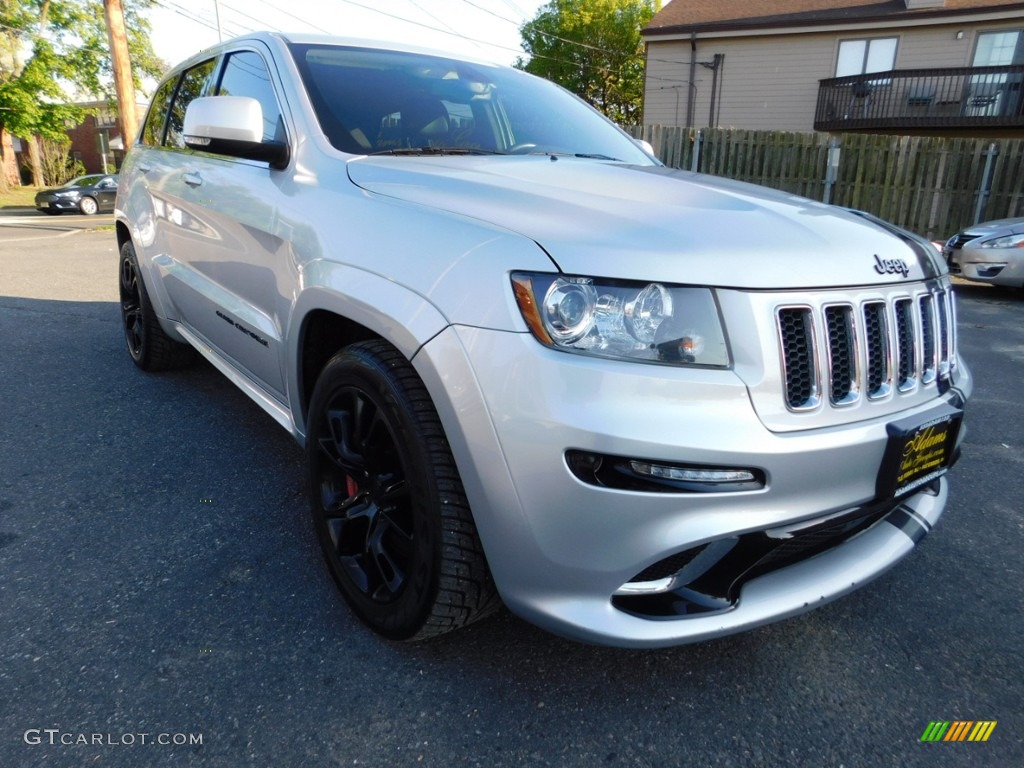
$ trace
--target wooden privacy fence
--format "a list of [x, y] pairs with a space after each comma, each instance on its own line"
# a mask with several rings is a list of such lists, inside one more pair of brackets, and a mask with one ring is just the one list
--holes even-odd
[[632, 136], [645, 139], [654, 146], [656, 155], [667, 165], [760, 184], [813, 199], [864, 210], [931, 239], [944, 239], [976, 221], [1024, 216], [1024, 140], [845, 134], [832, 138], [826, 134], [717, 129], [696, 130], [670, 126], [627, 127]]

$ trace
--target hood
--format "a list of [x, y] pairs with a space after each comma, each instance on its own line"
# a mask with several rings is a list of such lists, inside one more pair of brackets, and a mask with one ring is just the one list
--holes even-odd
[[533, 156], [362, 157], [348, 163], [350, 179], [365, 190], [474, 218], [518, 233], [537, 242], [565, 274], [745, 288], [794, 289], [904, 282], [934, 276], [940, 271], [930, 245], [899, 230], [852, 212], [749, 184], [655, 166], [632, 166], [589, 159]]
[[1024, 218], [1009, 218], [980, 223], [969, 227], [963, 230], [963, 234], [979, 237], [988, 235], [1001, 234], [1007, 235], [1024, 233]]

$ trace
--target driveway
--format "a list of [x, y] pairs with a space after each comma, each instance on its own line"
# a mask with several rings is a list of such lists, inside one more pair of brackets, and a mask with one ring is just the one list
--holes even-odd
[[[583, 646], [554, 637], [506, 614], [421, 646], [388, 643], [366, 631], [345, 609], [324, 566], [308, 518], [302, 452], [268, 416], [204, 362], [187, 371], [150, 375], [137, 371], [126, 354], [118, 320], [116, 252], [112, 232], [82, 232], [0, 251], [0, 766], [218, 766], [484, 766], [566, 767], [767, 766], [851, 767], [1024, 766], [1024, 515], [1024, 407], [1024, 299], [990, 287], [960, 285], [960, 339], [977, 379], [963, 458], [953, 471], [951, 504], [937, 529], [896, 569], [839, 602], [773, 626], [701, 645], [641, 652]], [[985, 743], [920, 743], [921, 735], [933, 720], [994, 720], [999, 723]]]

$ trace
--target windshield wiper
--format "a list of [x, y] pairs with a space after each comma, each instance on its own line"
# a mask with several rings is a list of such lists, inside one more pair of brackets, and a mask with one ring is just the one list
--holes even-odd
[[618, 158], [612, 157], [607, 155], [595, 153], [574, 153], [574, 157], [580, 158], [591, 159], [605, 160], [619, 162], [623, 162]]
[[373, 155], [418, 156], [435, 155], [502, 155], [507, 153], [496, 150], [477, 148], [455, 147], [425, 147], [396, 148], [367, 153]]

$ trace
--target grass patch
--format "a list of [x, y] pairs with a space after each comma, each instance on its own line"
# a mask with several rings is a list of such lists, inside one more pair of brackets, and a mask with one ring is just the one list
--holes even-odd
[[39, 188], [31, 186], [23, 186], [19, 187], [13, 187], [6, 193], [0, 192], [0, 208], [21, 207], [34, 207], [34, 198]]
[[95, 232], [100, 232], [115, 231], [115, 225], [110, 225], [101, 225], [90, 228], [88, 231]]

